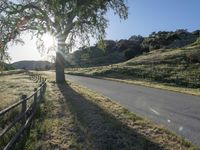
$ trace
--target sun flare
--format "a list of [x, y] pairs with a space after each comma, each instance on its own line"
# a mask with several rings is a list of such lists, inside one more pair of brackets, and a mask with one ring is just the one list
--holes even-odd
[[49, 33], [47, 33], [42, 36], [43, 43], [44, 41], [44, 46], [47, 48], [52, 48], [50, 47], [56, 46], [57, 42], [56, 38], [52, 35]]

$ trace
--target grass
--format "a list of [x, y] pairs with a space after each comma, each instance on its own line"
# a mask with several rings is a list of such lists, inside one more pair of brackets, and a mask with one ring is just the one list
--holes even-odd
[[46, 76], [48, 76], [48, 81], [49, 81], [44, 103], [41, 108], [40, 116], [35, 121], [35, 128], [31, 129], [30, 134], [25, 147], [27, 149], [88, 149], [86, 150], [95, 149], [150, 149], [154, 150], [163, 149], [173, 149], [179, 150], [198, 149], [189, 142], [169, 131], [157, 125], [130, 112], [125, 108], [119, 104], [95, 92], [84, 87], [68, 81], [66, 84], [56, 84], [54, 80], [54, 75], [50, 72], [41, 72]]
[[16, 70], [2, 71], [0, 71], [0, 76], [5, 75], [18, 74], [26, 72], [22, 69], [16, 69]]
[[[22, 94], [26, 94], [28, 96], [32, 94], [33, 92], [33, 88], [38, 86], [38, 83], [34, 82], [36, 81], [31, 80], [30, 76], [29, 76], [21, 71], [17, 71], [8, 71], [5, 73], [4, 71], [3, 75], [0, 76], [0, 100], [0, 111], [9, 106], [20, 100], [20, 98]], [[12, 110], [0, 117], [0, 129], [2, 132], [4, 128], [19, 114], [21, 109], [21, 105], [19, 106], [18, 106]], [[8, 143], [11, 138], [16, 132], [20, 127], [21, 125], [20, 121], [19, 123], [16, 123], [14, 127], [3, 136], [4, 137], [0, 139], [0, 149], [4, 149], [2, 148]], [[32, 103], [32, 99], [28, 101], [28, 106]]]
[[[55, 78], [54, 73], [50, 72], [36, 72], [48, 78], [48, 85], [45, 99], [37, 113], [37, 115], [26, 137], [18, 149], [25, 149], [29, 150], [42, 149], [85, 149], [89, 150], [96, 149], [144, 149], [161, 150], [159, 149], [195, 150], [199, 149], [187, 141], [162, 127], [159, 126], [146, 119], [144, 119], [130, 112], [125, 108], [119, 104], [95, 92], [84, 87], [68, 81], [66, 84], [56, 84], [54, 80]], [[21, 80], [21, 85], [24, 85], [26, 80], [30, 80], [23, 74], [19, 74], [17, 75], [1, 76], [12, 83], [17, 80]], [[23, 86], [26, 90], [29, 87]], [[11, 88], [6, 91], [11, 91]], [[19, 84], [18, 82], [13, 85]], [[27, 81], [27, 86], [29, 85]]]
[[0, 110], [1, 110], [6, 107], [14, 103], [19, 100], [22, 94], [30, 95], [33, 91], [34, 87], [35, 87], [39, 84], [31, 80], [29, 76], [23, 73], [13, 74], [13, 73], [9, 75], [4, 75], [0, 76], [0, 100]]
[[83, 68], [68, 68], [65, 72], [69, 74], [88, 76], [95, 77], [100, 77], [106, 79], [118, 81], [127, 83], [136, 84], [157, 88], [165, 89], [180, 92], [196, 95], [200, 95], [200, 63], [191, 63], [188, 57], [192, 54], [198, 55], [200, 54], [200, 50], [199, 46], [187, 46], [187, 47], [176, 49], [161, 49], [150, 52], [134, 58], [128, 61], [114, 65], [97, 67]]
[[50, 80], [45, 97], [44, 103], [41, 107], [39, 115], [35, 120], [35, 126], [30, 132], [30, 134], [25, 146], [25, 148], [29, 150], [42, 149], [83, 149], [84, 147], [83, 143], [79, 143], [76, 141], [81, 141], [82, 136], [80, 135], [82, 134], [80, 130], [77, 126], [75, 117], [74, 116], [69, 110], [69, 106], [65, 99], [60, 92], [59, 88], [56, 86], [55, 82], [54, 82]]

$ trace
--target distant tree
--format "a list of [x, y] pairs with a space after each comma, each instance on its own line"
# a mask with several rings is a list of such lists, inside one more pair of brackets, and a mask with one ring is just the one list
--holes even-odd
[[124, 54], [126, 58], [126, 59], [130, 59], [136, 56], [141, 54], [142, 53], [141, 49], [127, 49], [124, 53]]
[[49, 65], [45, 65], [45, 70], [50, 70], [51, 66]]
[[5, 52], [3, 48], [1, 49], [0, 47], [0, 71], [2, 71], [6, 69], [5, 63], [8, 62], [10, 62], [11, 59], [6, 50]]
[[111, 53], [115, 51], [116, 49], [116, 42], [112, 40], [104, 40], [105, 48], [105, 49], [107, 53]]
[[192, 34], [200, 37], [200, 30], [196, 30], [192, 32]]
[[130, 41], [133, 41], [137, 44], [141, 44], [144, 39], [145, 38], [140, 35], [136, 36], [138, 35], [134, 35], [129, 38]]
[[[70, 48], [72, 48], [78, 36], [82, 41], [89, 41], [90, 35], [94, 38], [103, 39], [107, 25], [108, 21], [105, 17], [106, 12], [110, 9], [114, 10], [115, 14], [118, 14], [121, 19], [126, 19], [128, 14], [127, 13], [127, 8], [123, 0], [22, 0], [18, 1], [10, 0], [0, 0], [0, 33], [1, 45], [5, 48], [8, 42], [12, 40], [16, 40], [23, 31], [32, 31], [33, 35], [40, 37], [44, 34], [48, 32], [56, 36], [58, 41], [58, 48], [56, 52], [56, 82], [65, 82], [64, 69], [64, 56], [69, 53]], [[43, 48], [41, 41], [41, 46], [38, 48]]]
[[189, 33], [187, 29], [177, 29], [175, 32], [175, 34], [181, 35], [179, 34], [185, 34]]
[[141, 47], [141, 53], [148, 53], [150, 51], [149, 48], [150, 47]]
[[153, 32], [153, 33], [148, 36], [150, 37], [145, 38], [142, 43], [143, 48], [144, 47], [148, 47], [152, 50], [153, 49], [157, 49], [166, 47], [175, 41], [179, 41], [180, 45], [179, 43], [180, 47], [181, 45], [183, 46], [189, 43], [192, 43], [196, 37], [195, 37], [190, 33], [187, 30], [183, 29], [179, 29], [174, 32], [170, 31], [165, 31]]
[[131, 49], [136, 49], [140, 48], [140, 44], [138, 44], [134, 41], [123, 39], [122, 39], [118, 41], [116, 45], [117, 49], [121, 52], [126, 50], [130, 48], [130, 49], [133, 48]]

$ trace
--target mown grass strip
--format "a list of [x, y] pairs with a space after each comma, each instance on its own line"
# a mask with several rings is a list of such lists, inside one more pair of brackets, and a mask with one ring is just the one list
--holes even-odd
[[[178, 136], [175, 133], [171, 132], [164, 128], [157, 125], [156, 125], [150, 121], [137, 116], [129, 111], [118, 103], [114, 102], [108, 98], [97, 93], [85, 87], [70, 82], [70, 87], [75, 91], [84, 97], [89, 101], [90, 101], [105, 111], [104, 117], [113, 123], [109, 125], [115, 126], [116, 121], [116, 119], [118, 123], [119, 121], [124, 125], [132, 129], [139, 134], [145, 137], [143, 140], [146, 138], [152, 142], [158, 144], [159, 148], [168, 149], [200, 149], [195, 146], [194, 146], [189, 142]], [[115, 121], [113, 121], [113, 118], [115, 118]], [[119, 130], [119, 127], [117, 127], [117, 130]], [[108, 117], [108, 116], [112, 116], [113, 117]]]

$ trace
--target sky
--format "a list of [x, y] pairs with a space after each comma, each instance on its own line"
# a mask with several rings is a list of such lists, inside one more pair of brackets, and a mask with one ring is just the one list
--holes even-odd
[[[106, 39], [118, 40], [123, 39], [127, 39], [133, 35], [138, 35], [147, 36], [155, 31], [174, 31], [177, 29], [188, 29], [188, 31], [192, 31], [200, 29], [200, 15], [199, 11], [200, 7], [200, 0], [126, 0], [127, 4], [129, 8], [129, 16], [127, 20], [120, 20], [119, 17], [114, 15], [112, 11], [109, 11], [106, 17], [107, 17], [109, 21], [109, 25], [106, 30], [107, 34], [106, 35]], [[32, 41], [30, 35], [27, 34], [22, 36], [26, 43], [22, 46], [20, 45], [14, 46], [9, 46], [9, 52], [12, 59], [11, 62], [14, 62], [22, 60], [44, 60], [48, 58], [44, 57], [41, 57], [41, 55], [36, 48], [35, 44], [36, 40], [34, 38]]]

